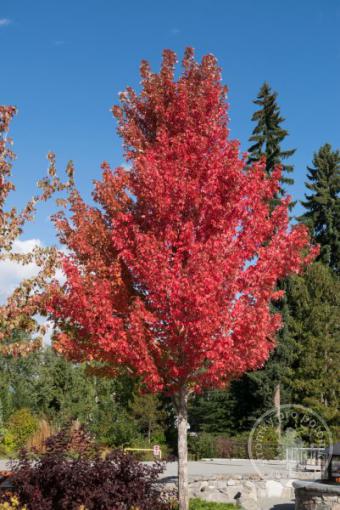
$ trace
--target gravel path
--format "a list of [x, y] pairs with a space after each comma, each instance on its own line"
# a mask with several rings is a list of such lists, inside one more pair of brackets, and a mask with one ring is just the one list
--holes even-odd
[[[243, 460], [217, 459], [213, 459], [211, 460], [207, 460], [195, 462], [189, 462], [188, 465], [189, 475], [196, 476], [209, 476], [225, 474], [228, 475], [245, 475], [258, 474], [250, 460], [242, 459]], [[272, 474], [275, 475], [280, 474], [284, 479], [288, 474], [285, 464], [279, 461], [274, 462], [256, 463], [256, 464], [261, 473], [268, 475]], [[177, 462], [166, 463], [166, 468], [162, 477], [177, 477]]]
[[264, 499], [261, 501], [259, 503], [261, 510], [294, 510], [295, 506], [295, 504], [294, 500], [287, 501], [282, 499], [276, 498], [267, 498], [269, 499]]

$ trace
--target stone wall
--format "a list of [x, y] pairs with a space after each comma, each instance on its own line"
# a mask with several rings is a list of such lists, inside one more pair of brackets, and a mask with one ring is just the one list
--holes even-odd
[[238, 503], [247, 510], [258, 508], [258, 502], [267, 498], [281, 498], [285, 500], [290, 500], [294, 492], [292, 484], [293, 481], [289, 479], [268, 479], [264, 480], [250, 476], [247, 477], [234, 475], [233, 478], [213, 480], [202, 480], [196, 479], [190, 481], [189, 488], [191, 497], [199, 497], [208, 501], [231, 502]]
[[[262, 478], [258, 475], [246, 475], [227, 475], [201, 476], [189, 476], [189, 489], [190, 497], [197, 497], [209, 501], [237, 503], [246, 510], [257, 510], [260, 506], [260, 502], [265, 499], [270, 498], [282, 499], [284, 501], [294, 499], [294, 489], [293, 484], [295, 480], [288, 478], [282, 478], [282, 474], [271, 475], [266, 478]], [[176, 490], [176, 485], [175, 480], [171, 482], [169, 480], [165, 482], [168, 490]], [[309, 478], [316, 475], [306, 473], [305, 477]], [[313, 510], [306, 508], [302, 510]]]
[[296, 510], [340, 510], [340, 486], [330, 484], [315, 482], [295, 481], [293, 485], [295, 489]]

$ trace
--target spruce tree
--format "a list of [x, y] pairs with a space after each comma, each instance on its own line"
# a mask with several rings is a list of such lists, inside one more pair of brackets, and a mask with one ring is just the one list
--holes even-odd
[[304, 275], [296, 275], [290, 278], [287, 293], [290, 308], [289, 329], [291, 340], [295, 343], [296, 349], [295, 361], [292, 367], [292, 376], [289, 381], [293, 402], [302, 404], [315, 410], [335, 429], [340, 427], [340, 410], [339, 406], [340, 398], [340, 280], [329, 268], [318, 261], [310, 267]]
[[301, 203], [307, 211], [300, 217], [300, 221], [304, 222], [310, 229], [312, 235], [316, 241], [320, 246], [320, 253], [319, 260], [330, 266], [338, 275], [340, 271], [340, 150], [333, 151], [331, 145], [326, 142], [313, 157], [313, 167], [308, 167], [307, 181], [306, 186], [312, 193], [304, 195], [307, 199]]
[[281, 186], [277, 198], [278, 199], [286, 194], [285, 186], [293, 184], [294, 180], [289, 175], [293, 170], [293, 166], [284, 162], [295, 153], [295, 149], [287, 150], [283, 150], [281, 146], [289, 132], [281, 126], [285, 119], [281, 116], [279, 107], [277, 101], [277, 93], [272, 91], [268, 83], [266, 81], [262, 86], [254, 103], [260, 108], [252, 115], [252, 121], [256, 122], [256, 125], [249, 140], [252, 144], [248, 151], [249, 153], [249, 164], [255, 161], [259, 161], [264, 155], [266, 159], [266, 171], [268, 175], [271, 175], [274, 169], [278, 164], [282, 166]]
[[[252, 121], [257, 123], [249, 140], [253, 143], [249, 149], [249, 163], [259, 160], [265, 156], [267, 174], [271, 175], [277, 165], [282, 165], [281, 186], [276, 198], [272, 202], [273, 208], [286, 193], [285, 186], [294, 184], [294, 179], [288, 176], [293, 172], [293, 166], [285, 162], [295, 153], [295, 149], [287, 150], [282, 150], [282, 144], [289, 132], [281, 126], [285, 119], [281, 115], [279, 106], [277, 102], [277, 94], [266, 81], [262, 86], [254, 103], [260, 108], [252, 115]], [[290, 369], [294, 355], [294, 347], [291, 343], [288, 334], [287, 319], [289, 312], [286, 297], [275, 305], [275, 311], [282, 313], [283, 327], [278, 335], [276, 347], [263, 369], [244, 376], [244, 384], [246, 388], [252, 387], [252, 394], [248, 394], [250, 403], [255, 397], [257, 404], [256, 410], [249, 406], [249, 419], [262, 413], [273, 406], [273, 398], [276, 387], [280, 386], [281, 401], [286, 402], [290, 400], [288, 388], [285, 382], [290, 376]], [[281, 280], [278, 285], [278, 289], [285, 290], [286, 282]], [[291, 203], [291, 208], [295, 205]]]
[[213, 390], [195, 396], [190, 403], [189, 416], [190, 430], [193, 432], [222, 433], [229, 436], [235, 436], [249, 430], [253, 425], [254, 421], [258, 415], [258, 410], [262, 408], [262, 400], [257, 393], [257, 382], [253, 381], [250, 377], [245, 376], [240, 379], [232, 381], [226, 390]]
[[[291, 395], [290, 388], [288, 383], [292, 375], [292, 366], [296, 357], [296, 342], [291, 336], [289, 331], [290, 313], [288, 297], [285, 295], [280, 302], [275, 303], [275, 312], [280, 312], [282, 319], [282, 328], [277, 335], [276, 346], [267, 362], [262, 370], [248, 373], [247, 376], [253, 383], [254, 387], [253, 391], [258, 403], [258, 408], [255, 415], [257, 417], [269, 409], [274, 408], [274, 396], [276, 388], [280, 386], [280, 398], [281, 404], [288, 404], [291, 400]], [[280, 282], [279, 288], [286, 292], [289, 285], [289, 278]]]
[[[245, 414], [243, 421], [249, 424], [249, 429], [257, 418], [270, 409], [274, 408], [274, 397], [276, 389], [279, 387], [280, 391], [280, 404], [288, 404], [292, 401], [291, 389], [289, 382], [293, 374], [293, 365], [297, 357], [296, 339], [290, 335], [289, 327], [290, 321], [290, 309], [288, 296], [286, 294], [281, 300], [273, 305], [273, 311], [280, 313], [282, 318], [282, 327], [277, 336], [275, 349], [262, 369], [253, 372], [249, 372], [239, 381], [239, 385], [243, 387], [243, 400], [247, 402], [245, 409]], [[286, 292], [289, 285], [289, 279], [285, 279], [280, 282], [279, 289]]]

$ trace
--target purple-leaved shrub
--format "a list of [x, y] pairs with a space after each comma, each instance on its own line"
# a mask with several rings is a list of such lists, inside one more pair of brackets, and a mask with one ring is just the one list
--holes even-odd
[[137, 508], [141, 510], [169, 510], [172, 506], [161, 493], [159, 489], [158, 478], [163, 469], [162, 465], [158, 463], [152, 466], [146, 465], [140, 462], [131, 455], [119, 450], [114, 451], [105, 458], [100, 457], [100, 452], [86, 432], [82, 428], [72, 432], [65, 428], [59, 433], [49, 438], [46, 442], [46, 452], [32, 459], [32, 452], [22, 451], [19, 460], [14, 467], [14, 473], [12, 479], [14, 491], [22, 505], [26, 505], [27, 510], [75, 510], [81, 508], [88, 510], [129, 510]]

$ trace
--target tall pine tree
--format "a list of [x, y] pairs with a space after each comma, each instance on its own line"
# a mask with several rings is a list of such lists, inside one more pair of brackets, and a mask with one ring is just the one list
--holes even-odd
[[308, 181], [305, 186], [312, 192], [305, 195], [306, 200], [301, 203], [307, 211], [300, 217], [300, 221], [304, 222], [310, 229], [311, 233], [314, 238], [320, 245], [320, 253], [319, 260], [331, 267], [338, 274], [340, 274], [340, 150], [333, 151], [331, 145], [326, 142], [313, 157], [313, 167], [308, 167]]
[[293, 166], [286, 163], [286, 160], [294, 154], [295, 149], [287, 150], [283, 150], [282, 143], [288, 134], [288, 131], [281, 126], [285, 119], [281, 116], [279, 107], [277, 103], [277, 93], [272, 91], [268, 83], [264, 82], [254, 103], [260, 108], [252, 115], [252, 121], [256, 122], [256, 125], [249, 140], [252, 144], [248, 151], [249, 153], [249, 163], [260, 160], [264, 155], [266, 159], [266, 171], [270, 176], [275, 168], [279, 163], [282, 167], [281, 186], [278, 195], [278, 199], [286, 194], [285, 186], [293, 184], [294, 180], [289, 176], [293, 170]]

